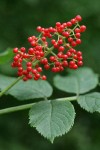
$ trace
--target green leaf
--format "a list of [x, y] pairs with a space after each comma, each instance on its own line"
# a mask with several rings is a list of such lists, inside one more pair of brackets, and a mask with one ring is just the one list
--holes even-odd
[[[50, 84], [46, 81], [40, 80], [36, 81], [32, 80], [30, 80], [26, 82], [22, 81], [20, 81], [9, 90], [6, 94], [9, 94], [15, 97], [16, 99], [21, 100], [25, 100], [37, 98], [41, 98], [50, 97], [52, 94], [53, 89], [52, 88]], [[3, 76], [5, 75], [0, 75], [0, 89], [2, 90], [4, 89], [17, 79], [18, 78]]]
[[24, 100], [36, 98], [41, 98], [50, 97], [52, 95], [52, 91], [53, 91], [51, 86], [50, 85], [47, 81], [40, 80], [36, 81], [32, 80], [30, 80], [26, 82], [20, 81], [19, 80], [19, 84], [18, 82], [11, 90], [10, 89], [8, 93], [12, 95], [18, 99], [20, 100]]
[[70, 70], [68, 75], [63, 77], [59, 75], [57, 75], [54, 79], [54, 85], [59, 89], [66, 92], [73, 93], [81, 93], [79, 94], [85, 93], [93, 89], [97, 86], [98, 82], [98, 75], [93, 72], [90, 68], [80, 68], [80, 69], [72, 71], [71, 72]]
[[4, 64], [10, 61], [13, 56], [13, 52], [11, 48], [8, 48], [7, 50], [1, 53], [0, 54], [0, 64]]
[[88, 94], [80, 96], [79, 95], [78, 101], [77, 101], [80, 106], [87, 111], [92, 113], [95, 112], [100, 112], [100, 93], [96, 92]]
[[43, 101], [39, 102], [32, 106], [29, 113], [29, 122], [32, 127], [36, 127], [37, 131], [46, 138], [50, 140], [53, 143], [55, 137], [61, 136], [62, 135], [66, 133], [70, 130], [74, 123], [75, 113], [73, 105], [70, 102], [66, 101], [54, 100], [50, 100], [48, 101]]

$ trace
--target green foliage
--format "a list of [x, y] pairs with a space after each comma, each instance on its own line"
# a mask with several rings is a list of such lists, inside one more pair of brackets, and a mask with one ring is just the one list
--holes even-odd
[[5, 51], [0, 53], [0, 65], [3, 64], [4, 64], [10, 61], [13, 56], [13, 52], [11, 48], [9, 48]]
[[63, 77], [63, 76], [58, 75], [54, 77], [54, 85], [59, 89], [66, 92], [73, 93], [81, 93], [79, 94], [85, 93], [93, 89], [97, 86], [98, 82], [98, 75], [93, 72], [90, 68], [81, 68], [75, 71], [69, 71], [69, 74], [68, 75]]
[[39, 102], [34, 105], [33, 106], [30, 110], [29, 115], [30, 123], [32, 127], [36, 127], [36, 128], [40, 134], [41, 132], [41, 134], [52, 142], [53, 142], [54, 138], [58, 136], [60, 136], [68, 132], [71, 128], [74, 122], [75, 114], [74, 108], [73, 107], [71, 103], [66, 101], [48, 100], [50, 101], [43, 101]]
[[[6, 94], [9, 94], [15, 97], [16, 99], [21, 100], [27, 100], [37, 98], [41, 98], [50, 97], [52, 94], [53, 89], [52, 88], [48, 82], [47, 81], [37, 80], [39, 81], [30, 80], [26, 82], [22, 81], [19, 81], [14, 87], [9, 90]], [[17, 79], [17, 78], [5, 76], [4, 75], [0, 75], [0, 87], [1, 91], [4, 89], [13, 82]]]
[[26, 100], [30, 99], [41, 98], [50, 97], [52, 94], [53, 89], [52, 88], [48, 82], [47, 81], [39, 80], [37, 81], [31, 80], [27, 81], [26, 83], [22, 81], [21, 81], [17, 84], [10, 90], [9, 91], [8, 93], [12, 95], [19, 100]]
[[95, 92], [93, 93], [92, 93], [84, 95], [79, 96], [78, 101], [77, 101], [80, 106], [81, 107], [87, 111], [92, 113], [95, 112], [100, 112], [100, 93]]
[[[32, 104], [27, 107], [28, 108], [32, 107], [29, 112], [29, 124], [33, 127], [35, 127], [38, 132], [53, 143], [53, 142], [55, 138], [56, 137], [60, 136], [66, 133], [70, 130], [74, 123], [75, 113], [73, 105], [69, 101], [73, 100], [77, 100], [78, 103], [81, 107], [89, 112], [100, 112], [100, 93], [95, 92], [93, 93], [85, 94], [85, 93], [90, 91], [90, 90], [95, 88], [98, 84], [99, 80], [98, 79], [98, 75], [93, 72], [92, 69], [85, 67], [75, 71], [67, 71], [69, 72], [68, 76], [64, 77], [58, 75], [54, 77], [54, 84], [57, 88], [62, 90], [63, 91], [71, 93], [74, 93], [79, 96], [77, 96], [57, 99], [51, 100], [47, 100], [47, 98], [51, 96], [53, 90], [50, 84], [46, 81], [38, 80], [39, 81], [29, 80], [27, 82], [19, 81], [18, 83], [16, 82], [16, 78], [12, 77], [8, 77], [3, 75], [0, 75], [0, 87], [2, 92], [9, 84], [11, 84], [16, 83], [18, 84], [13, 85], [15, 86], [9, 90], [8, 90], [6, 94], [9, 94], [15, 97], [16, 99], [21, 100], [25, 100], [39, 98], [43, 98], [46, 100], [36, 103]], [[9, 108], [5, 110], [7, 111], [6, 112], [10, 110]], [[80, 95], [80, 94], [84, 94], [85, 95]], [[25, 106], [24, 104], [24, 108], [26, 108]]]
[[[85, 65], [90, 67], [98, 73], [100, 73], [100, 46], [99, 42], [100, 32], [100, 0], [90, 0], [92, 1], [86, 0], [83, 1], [79, 0], [64, 0], [60, 1], [56, 0], [52, 2], [52, 0], [36, 0], [10, 1], [4, 0], [0, 2], [0, 50], [3, 50], [10, 46], [11, 47], [21, 46], [26, 45], [26, 40], [28, 36], [35, 34], [35, 30], [36, 26], [41, 25], [46, 27], [54, 25], [56, 21], [62, 21], [60, 22], [66, 21], [77, 14], [80, 14], [84, 17], [83, 22], [87, 27], [87, 33], [83, 36], [82, 46], [79, 47], [79, 50], [83, 50], [84, 57], [84, 61]], [[40, 149], [47, 150], [63, 150], [67, 149], [82, 150], [98, 150], [100, 147], [100, 124], [99, 126], [100, 117], [97, 113], [94, 115], [89, 115], [89, 113], [85, 113], [77, 107], [77, 113], [80, 113], [77, 118], [75, 125], [72, 131], [68, 134], [59, 139], [51, 146], [48, 142], [39, 136], [34, 130], [29, 128], [25, 123], [26, 122], [25, 117], [27, 118], [26, 112], [2, 116], [0, 120], [0, 149], [4, 150], [23, 149], [31, 150], [35, 149], [42, 150]], [[10, 83], [14, 81], [12, 77], [12, 81], [8, 76], [8, 81], [4, 80], [1, 80], [1, 74], [0, 77], [0, 85], [2, 89], [9, 85]], [[4, 98], [4, 104], [2, 101], [0, 104], [1, 108], [3, 107], [7, 107], [12, 105], [13, 97], [7, 97], [6, 104]], [[66, 93], [64, 94], [56, 89], [55, 90], [53, 97], [61, 97], [65, 96], [66, 98]], [[0, 72], [6, 73], [2, 70], [4, 69], [12, 73], [12, 70], [9, 69], [7, 65], [5, 66], [2, 65], [2, 69], [0, 66]], [[52, 80], [52, 74], [48, 73], [48, 75]], [[19, 101], [15, 102], [15, 104], [19, 105]], [[96, 90], [100, 91], [100, 86]], [[72, 91], [74, 87], [74, 83], [72, 89]], [[49, 17], [49, 22], [48, 20]], [[89, 112], [89, 107], [88, 110]]]

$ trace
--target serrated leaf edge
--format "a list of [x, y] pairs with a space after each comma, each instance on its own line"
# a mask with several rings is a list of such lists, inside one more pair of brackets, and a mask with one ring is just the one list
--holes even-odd
[[[31, 125], [30, 118], [29, 116], [29, 123], [28, 123], [30, 126], [35, 128], [41, 136], [45, 137], [48, 141], [49, 139], [51, 143], [53, 143], [55, 138], [58, 137], [62, 136], [69, 132], [72, 128], [74, 124], [74, 122], [76, 115], [74, 107], [72, 103], [70, 102], [72, 106], [72, 108], [74, 112], [73, 121], [70, 127], [67, 131], [64, 131], [66, 132], [60, 135], [55, 136], [57, 137], [51, 139], [46, 136], [45, 136], [40, 132], [37, 130], [37, 127]], [[50, 101], [51, 101], [51, 100], [50, 99]], [[31, 108], [30, 107], [30, 109], [31, 109]], [[29, 111], [30, 113], [30, 110]]]
[[[79, 101], [80, 101], [78, 97], [77, 102], [81, 108], [90, 113], [99, 112], [98, 110], [92, 111], [88, 110], [84, 107], [80, 105]], [[85, 100], [86, 99], [86, 95], [88, 94], [84, 95], [80, 95], [79, 97], [81, 96], [85, 96]], [[93, 92], [96, 93], [98, 92]]]

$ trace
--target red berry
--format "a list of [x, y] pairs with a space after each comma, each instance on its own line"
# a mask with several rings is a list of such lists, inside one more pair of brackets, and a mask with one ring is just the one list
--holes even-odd
[[28, 74], [27, 70], [23, 70], [23, 75], [27, 75]]
[[83, 60], [82, 56], [77, 57], [78, 60], [81, 61]]
[[72, 25], [72, 23], [70, 22], [68, 22], [66, 23], [67, 27], [71, 27]]
[[27, 77], [23, 77], [23, 81], [27, 81], [29, 79]]
[[62, 63], [63, 66], [66, 67], [68, 66], [68, 63], [65, 59]]
[[72, 57], [75, 59], [77, 59], [77, 55], [76, 54]]
[[51, 42], [53, 45], [57, 42], [56, 41], [55, 39], [52, 39]]
[[25, 52], [26, 51], [25, 47], [22, 47], [20, 48], [21, 52]]
[[78, 28], [76, 28], [75, 31], [75, 33], [80, 33], [82, 31]]
[[59, 27], [61, 26], [61, 23], [60, 22], [56, 22], [56, 26]]
[[70, 53], [75, 53], [77, 51], [75, 49], [71, 48], [69, 50]]
[[62, 71], [64, 70], [64, 67], [62, 66], [59, 67], [61, 72]]
[[22, 65], [19, 61], [17, 64], [17, 67], [22, 67]]
[[35, 70], [34, 68], [32, 71], [33, 74], [36, 74], [37, 72], [36, 68]]
[[45, 58], [41, 60], [42, 65], [43, 64], [47, 64], [48, 62], [47, 58]]
[[29, 48], [28, 52], [30, 55], [34, 53], [34, 48]]
[[22, 67], [18, 67], [18, 71], [21, 72], [23, 71], [23, 68]]
[[41, 78], [42, 80], [46, 80], [47, 79], [45, 75], [44, 74]]
[[77, 54], [77, 56], [82, 56], [82, 52], [80, 51], [78, 51]]
[[30, 67], [27, 67], [27, 71], [29, 72], [32, 71], [32, 67], [28, 66]]
[[57, 72], [57, 71], [56, 67], [53, 67], [52, 70], [52, 72]]
[[34, 80], [37, 80], [40, 79], [35, 76], [34, 77]]
[[14, 61], [18, 61], [19, 57], [15, 56], [14, 59]]
[[77, 69], [78, 68], [77, 64], [74, 64], [73, 67], [73, 69]]
[[59, 72], [60, 70], [60, 68], [58, 67], [56, 67], [56, 72]]
[[80, 26], [81, 33], [82, 31], [83, 33], [86, 29], [86, 26], [84, 25]]
[[81, 44], [82, 40], [81, 42], [81, 39], [76, 39], [76, 43], [79, 44]]
[[67, 24], [66, 23], [61, 24], [65, 27], [63, 28], [67, 27]]
[[75, 62], [74, 61], [70, 61], [69, 64], [71, 66], [75, 65]]
[[78, 61], [77, 64], [78, 66], [82, 66], [83, 64], [83, 62], [82, 61]]
[[32, 42], [33, 40], [32, 36], [31, 38], [30, 36], [28, 39], [29, 42]]
[[58, 43], [55, 43], [54, 46], [54, 48], [58, 48], [59, 47]]
[[72, 18], [74, 19], [71, 19], [71, 23], [74, 24], [76, 23], [76, 19]]
[[27, 67], [31, 67], [32, 65], [32, 63], [30, 62], [28, 62], [26, 63]]
[[81, 21], [82, 19], [83, 18], [79, 15], [78, 15], [74, 18], [78, 21]]
[[63, 40], [61, 39], [59, 39], [58, 42], [58, 44], [63, 44]]
[[42, 37], [42, 39], [41, 37], [42, 41], [46, 41], [46, 37]]
[[18, 53], [18, 48], [14, 48], [13, 51], [14, 53]]
[[23, 74], [23, 72], [18, 71], [17, 74], [18, 76], [22, 76]]
[[51, 67], [49, 66], [51, 65], [47, 64], [43, 66], [45, 67], [44, 68], [47, 70]]
[[28, 54], [26, 53], [24, 53], [23, 56], [23, 58], [28, 58]]
[[67, 32], [63, 32], [62, 35], [66, 37], [66, 38], [69, 37], [69, 32], [65, 31]]
[[61, 46], [58, 48], [59, 52], [63, 52], [65, 48], [63, 47], [65, 46]]
[[49, 58], [51, 62], [54, 62], [56, 60], [55, 56], [50, 56], [50, 58]]
[[36, 42], [37, 41], [32, 41], [31, 44], [33, 47], [37, 45]]
[[55, 64], [56, 67], [60, 66], [62, 64], [58, 61], [56, 61]]
[[53, 32], [54, 31], [53, 27], [49, 27], [49, 32]]
[[72, 53], [68, 52], [66, 53], [69, 58], [71, 55], [71, 54]]
[[72, 36], [71, 38], [70, 36], [68, 39], [68, 42], [72, 42], [73, 40]]
[[38, 72], [37, 74], [36, 72], [35, 77], [39, 79], [40, 78], [40, 74]]
[[77, 44], [75, 41], [72, 41], [71, 44], [74, 48]]
[[27, 74], [27, 76], [25, 76], [29, 79], [32, 79], [33, 78], [32, 74]]
[[76, 38], [80, 38], [81, 34], [79, 33], [77, 33], [75, 34]]
[[58, 58], [62, 58], [63, 55], [62, 52], [60, 52], [57, 54]]
[[61, 57], [65, 60], [68, 58], [68, 55], [65, 54]]
[[42, 31], [42, 27], [40, 26], [38, 26], [37, 29], [38, 32], [41, 32]]
[[38, 72], [42, 72], [42, 67], [38, 67], [37, 70]]

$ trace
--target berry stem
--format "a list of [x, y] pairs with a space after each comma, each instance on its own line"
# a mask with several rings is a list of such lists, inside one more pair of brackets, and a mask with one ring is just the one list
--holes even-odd
[[52, 50], [51, 54], [57, 57], [57, 56]]
[[[46, 57], [50, 52], [51, 54], [51, 51], [55, 48], [53, 47], [49, 48], [48, 48], [46, 53], [44, 57], [42, 59]], [[41, 60], [36, 60], [33, 64], [33, 66], [36, 66], [40, 61]]]
[[[30, 109], [32, 106], [36, 104], [37, 103], [29, 103], [31, 104], [26, 104], [19, 106], [12, 107], [3, 109], [0, 110], [0, 115], [14, 112], [22, 110]], [[59, 98], [55, 100], [59, 101], [70, 101], [77, 100], [77, 96], [74, 96], [72, 97]]]

